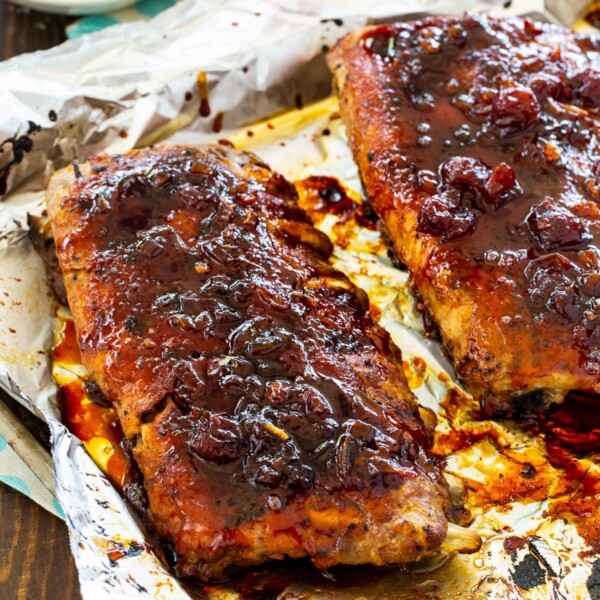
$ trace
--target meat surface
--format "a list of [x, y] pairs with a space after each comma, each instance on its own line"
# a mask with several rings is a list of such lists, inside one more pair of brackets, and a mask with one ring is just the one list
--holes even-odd
[[401, 368], [401, 356], [386, 332], [371, 319], [365, 295], [326, 262], [332, 246], [298, 207], [295, 188], [253, 156], [218, 145], [200, 148], [174, 146], [134, 151], [124, 155], [96, 157], [55, 174], [48, 189], [48, 210], [84, 365], [117, 411], [135, 463], [139, 485], [129, 484], [130, 496], [159, 537], [173, 550], [178, 575], [217, 580], [240, 568], [271, 559], [308, 556], [321, 569], [337, 564], [410, 562], [437, 551], [447, 532], [448, 491], [436, 460], [429, 453], [429, 438]]
[[468, 15], [460, 17], [433, 17], [415, 22], [371, 27], [343, 38], [327, 56], [341, 98], [341, 111], [369, 201], [384, 222], [398, 256], [409, 268], [414, 288], [439, 330], [460, 377], [489, 414], [510, 412], [525, 397], [560, 399], [570, 390], [600, 393], [600, 248], [598, 110], [600, 99], [600, 38], [574, 34], [569, 30], [527, 20]]

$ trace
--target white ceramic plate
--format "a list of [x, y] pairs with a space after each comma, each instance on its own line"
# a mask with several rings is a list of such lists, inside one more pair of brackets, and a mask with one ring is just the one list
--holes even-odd
[[15, 3], [24, 6], [40, 11], [50, 13], [76, 15], [90, 15], [111, 12], [134, 4], [137, 0], [73, 0], [69, 1], [65, 0], [10, 0]]

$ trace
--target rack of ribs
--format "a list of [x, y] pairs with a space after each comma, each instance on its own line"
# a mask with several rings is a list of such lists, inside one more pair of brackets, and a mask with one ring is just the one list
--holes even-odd
[[399, 259], [408, 267], [415, 291], [427, 315], [432, 318], [462, 380], [489, 414], [510, 412], [524, 398], [560, 400], [570, 390], [600, 393], [600, 296], [599, 243], [600, 159], [598, 139], [600, 91], [600, 38], [529, 20], [468, 15], [459, 17], [430, 17], [417, 22], [375, 26], [344, 37], [327, 56], [341, 100], [341, 111], [369, 201], [382, 220]]
[[193, 147], [172, 146], [133, 151], [124, 155], [95, 157], [56, 173], [48, 190], [48, 210], [84, 365], [117, 412], [132, 455], [133, 470], [125, 491], [152, 530], [174, 551], [176, 574], [206, 581], [223, 578], [237, 569], [272, 559], [308, 556], [321, 570], [336, 564], [383, 564], [412, 561], [438, 552], [447, 535], [449, 495], [417, 405], [402, 373], [400, 352], [370, 316], [366, 296], [326, 262], [332, 246], [298, 207], [295, 188], [252, 155], [221, 146]]

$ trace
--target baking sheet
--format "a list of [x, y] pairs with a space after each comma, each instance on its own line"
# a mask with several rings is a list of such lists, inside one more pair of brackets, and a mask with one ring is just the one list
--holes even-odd
[[[44, 284], [43, 268], [26, 237], [25, 213], [42, 211], [44, 186], [53, 169], [98, 152], [117, 152], [160, 140], [194, 143], [227, 136], [239, 147], [250, 147], [291, 180], [315, 174], [332, 174], [359, 193], [358, 176], [347, 147], [334, 99], [290, 114], [260, 126], [244, 124], [328, 94], [331, 80], [324, 66], [323, 53], [339, 36], [366, 23], [368, 14], [380, 17], [427, 11], [448, 12], [471, 8], [491, 8], [492, 2], [333, 2], [322, 8], [318, 2], [204, 2], [181, 3], [149, 24], [126, 25], [69, 43], [45, 53], [17, 58], [0, 65], [0, 94], [5, 110], [0, 120], [0, 131], [6, 141], [0, 159], [0, 191], [7, 192], [0, 209], [0, 291], [6, 299], [0, 306], [0, 384], [50, 423], [57, 476], [57, 491], [67, 517], [84, 598], [186, 598], [190, 595], [157, 560], [133, 516], [79, 443], [61, 424], [47, 358], [52, 339], [54, 308]], [[328, 216], [319, 225], [343, 244], [336, 247], [335, 261], [365, 290], [381, 312], [381, 321], [403, 350], [408, 378], [421, 402], [435, 409], [439, 419], [436, 437], [437, 449], [448, 456], [448, 470], [466, 482], [467, 506], [486, 541], [480, 554], [449, 557], [445, 565], [431, 573], [431, 565], [412, 566], [409, 574], [398, 569], [338, 571], [322, 577], [307, 564], [255, 570], [249, 579], [192, 592], [221, 598], [245, 596], [257, 588], [273, 587], [273, 597], [367, 598], [586, 598], [596, 548], [580, 535], [582, 521], [593, 525], [598, 508], [596, 490], [586, 488], [590, 502], [580, 509], [576, 490], [565, 478], [565, 470], [550, 465], [543, 440], [524, 431], [524, 423], [478, 421], [471, 400], [451, 384], [452, 372], [438, 345], [423, 338], [420, 322], [406, 288], [406, 275], [391, 266], [381, 242], [373, 232], [342, 228]], [[598, 461], [586, 455], [581, 465], [586, 476], [594, 477]], [[545, 10], [541, 2], [521, 2], [519, 8], [532, 14]], [[449, 393], [456, 394], [454, 411], [445, 402]], [[574, 19], [580, 4], [573, 1], [568, 17]], [[498, 485], [499, 473], [505, 473], [510, 484]]]

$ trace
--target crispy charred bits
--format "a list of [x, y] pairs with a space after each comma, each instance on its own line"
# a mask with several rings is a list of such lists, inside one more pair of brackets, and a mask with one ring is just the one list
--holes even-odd
[[586, 586], [590, 595], [591, 600], [600, 600], [600, 559], [597, 559], [593, 564], [591, 573], [586, 583]]
[[332, 247], [298, 207], [294, 188], [252, 156], [221, 147], [196, 148], [168, 147], [130, 153], [124, 156], [95, 158], [80, 167], [83, 177], [75, 180], [70, 170], [56, 176], [50, 189], [49, 209], [84, 363], [108, 399], [115, 405], [135, 462], [128, 494], [177, 557], [176, 572], [204, 580], [221, 577], [238, 568], [277, 558], [309, 556], [321, 569], [339, 563], [407, 561], [436, 551], [445, 535], [448, 494], [436, 461], [428, 454], [429, 438], [401, 369], [400, 353], [368, 313], [368, 305], [347, 278], [325, 261]]
[[510, 411], [510, 397], [544, 388], [554, 391], [553, 398], [573, 388], [600, 393], [600, 341], [596, 332], [598, 293], [593, 283], [599, 274], [600, 212], [598, 113], [600, 98], [599, 38], [532, 21], [470, 15], [456, 18], [431, 17], [417, 22], [377, 26], [346, 37], [329, 53], [328, 60], [340, 91], [342, 113], [370, 203], [385, 223], [401, 261], [407, 265], [427, 309], [440, 326], [442, 336], [461, 376], [491, 410]]

